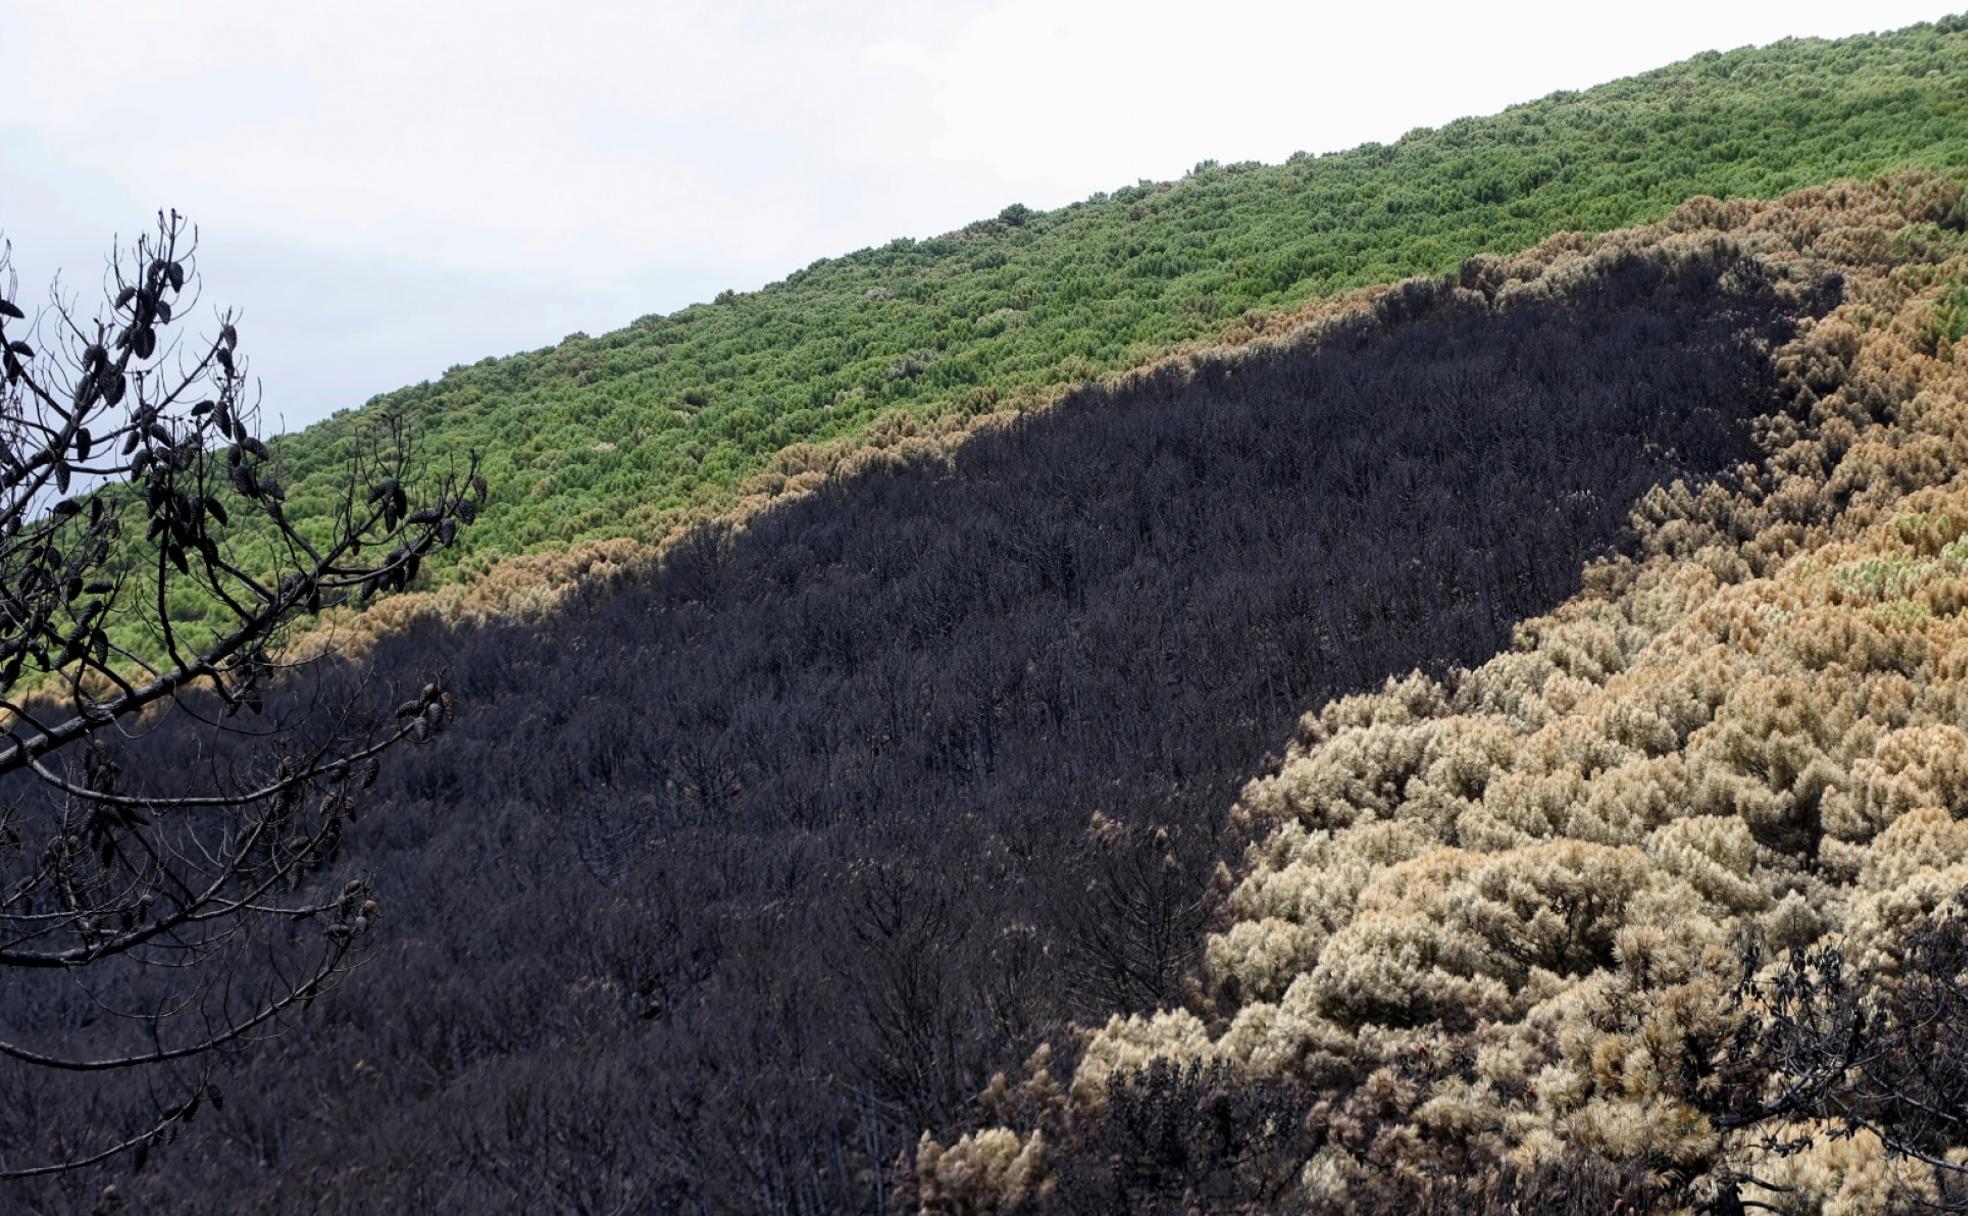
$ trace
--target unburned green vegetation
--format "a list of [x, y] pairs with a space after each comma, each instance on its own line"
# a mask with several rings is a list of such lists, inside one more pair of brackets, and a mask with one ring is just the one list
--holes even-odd
[[[1798, 187], [1909, 166], [1968, 167], [1968, 22], [1953, 19], [1881, 36], [1787, 42], [1699, 57], [1654, 72], [1327, 156], [1298, 155], [1282, 165], [1204, 163], [1181, 181], [1129, 185], [1053, 212], [1014, 206], [958, 231], [825, 259], [758, 292], [733, 294], [603, 335], [473, 365], [379, 398], [273, 445], [288, 474], [288, 514], [300, 521], [331, 509], [335, 476], [348, 445], [382, 410], [400, 413], [432, 459], [483, 452], [494, 501], [458, 550], [467, 571], [503, 556], [612, 536], [660, 540], [696, 509], [717, 510], [789, 445], [859, 437], [884, 414], [964, 415], [1049, 400], [1061, 388], [1141, 363], [1188, 343], [1247, 333], [1271, 314], [1351, 288], [1449, 269], [1477, 251], [1516, 252], [1559, 230], [1597, 231], [1657, 218], [1691, 195], [1772, 197]], [[455, 578], [457, 557], [431, 563], [435, 580]]]

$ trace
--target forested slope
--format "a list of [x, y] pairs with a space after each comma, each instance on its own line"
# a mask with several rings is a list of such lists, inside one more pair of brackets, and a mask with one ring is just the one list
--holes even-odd
[[[1283, 165], [1206, 165], [1178, 182], [1131, 185], [1049, 213], [1019, 208], [930, 240], [906, 240], [817, 263], [768, 288], [641, 320], [613, 333], [453, 370], [439, 380], [394, 392], [277, 443], [297, 520], [327, 511], [344, 447], [384, 410], [402, 413], [433, 459], [481, 450], [495, 499], [459, 553], [472, 570], [497, 557], [592, 538], [665, 536], [688, 507], [716, 508], [788, 446], [857, 437], [884, 414], [959, 415], [1048, 400], [1061, 389], [1147, 360], [1183, 344], [1237, 333], [1315, 297], [1419, 273], [1441, 273], [1477, 251], [1516, 252], [1559, 230], [1595, 231], [1656, 218], [1692, 194], [1770, 197], [1800, 186], [1910, 165], [1968, 166], [1968, 23], [1955, 19], [1880, 36], [1799, 41], [1701, 56], [1655, 72], [1332, 155], [1295, 157]], [[449, 555], [432, 569], [439, 582], [455, 575]]]
[[[1523, 261], [1474, 260], [1446, 279], [1412, 282], [1287, 343], [1180, 363], [975, 434], [959, 446], [909, 445], [731, 529], [701, 529], [654, 567], [580, 594], [539, 626], [421, 624], [388, 638], [343, 678], [387, 682], [445, 668], [463, 713], [440, 741], [391, 763], [326, 885], [372, 871], [382, 922], [352, 987], [238, 1062], [227, 1105], [121, 1185], [149, 1211], [208, 1211], [215, 1193], [233, 1207], [313, 1210], [864, 1211], [913, 1206], [915, 1142], [993, 1118], [976, 1096], [1044, 1045], [1070, 1066], [1076, 1025], [1182, 1002], [1202, 949], [1226, 808], [1309, 702], [1487, 658], [1520, 620], [1575, 593], [1585, 562], [1620, 540], [1632, 503], [1657, 485], [1729, 476], [1756, 452], [1753, 428], [1786, 425], [1775, 348], [1842, 297], [1834, 266], [1750, 256], [1694, 211], [1684, 233], [1586, 258], [1559, 244]], [[0, 1133], [18, 1142], [111, 1119], [136, 1093], [4, 1069]], [[116, 744], [125, 771], [156, 781], [228, 744], [188, 725]], [[95, 1006], [81, 990], [49, 1006], [0, 990], [20, 1035], [57, 1038]], [[1926, 188], [1897, 195], [1935, 235], [1960, 194]], [[93, 1203], [93, 1177], [31, 1192], [54, 1211]], [[270, 717], [305, 717], [306, 705], [275, 700]]]

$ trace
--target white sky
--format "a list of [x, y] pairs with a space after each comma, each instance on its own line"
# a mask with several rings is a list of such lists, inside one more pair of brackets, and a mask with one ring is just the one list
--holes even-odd
[[716, 0], [398, 0], [371, 2], [0, 0], [0, 221], [30, 304], [59, 267], [77, 289], [95, 285], [110, 238], [137, 233], [159, 207], [176, 207], [202, 225], [207, 303], [237, 306], [271, 422], [295, 427], [450, 366], [610, 329], [901, 235], [934, 236], [1018, 202], [1046, 209], [1145, 178], [1176, 178], [1202, 159], [1280, 161], [1295, 151], [1329, 152], [1663, 65], [1702, 50], [1894, 28], [1944, 15], [1948, 1], [1664, 0], [1646, 5], [1317, 2], [1165, 3], [1160, 0], [842, 0], [822, 5]]

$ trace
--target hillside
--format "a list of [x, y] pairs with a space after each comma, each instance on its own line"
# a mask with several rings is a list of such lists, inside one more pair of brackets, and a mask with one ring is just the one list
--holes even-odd
[[[280, 879], [303, 912], [250, 933], [186, 929], [227, 966], [192, 988], [168, 951], [0, 971], [0, 1160], [74, 1160], [167, 1110], [166, 1132], [90, 1171], [10, 1181], [0, 1207], [63, 1213], [554, 1211], [1020, 1216], [1205, 1213], [1852, 1212], [1968, 1211], [1967, 1007], [1968, 753], [1968, 17], [1891, 34], [1730, 52], [1334, 156], [1225, 167], [823, 262], [766, 289], [454, 372], [274, 442], [291, 517], [319, 519], [347, 444], [400, 416], [436, 461], [480, 450], [494, 497], [425, 582], [452, 599], [380, 598], [350, 645], [227, 706], [193, 683], [164, 711], [97, 733], [60, 782], [0, 780], [0, 856], [12, 891], [114, 885], [121, 933], [147, 933], [157, 908], [122, 889], [120, 847], [167, 877], [238, 827], [231, 802], [174, 796], [216, 775], [290, 771], [336, 733], [406, 736], [378, 765], [331, 764], [249, 847], [310, 859]], [[13, 940], [95, 951], [95, 919], [25, 903], [5, 917]], [[204, 1053], [178, 1050], [167, 1008], [221, 1027], [264, 988], [295, 1000]], [[327, 990], [288, 977], [316, 949], [359, 961]], [[1890, 1154], [1872, 1124], [1915, 1123], [1925, 1161]], [[49, 1057], [123, 1061], [154, 1051], [161, 1071], [41, 1067]], [[78, 814], [97, 781], [132, 815]], [[293, 844], [318, 817], [330, 848]]]
[[[1223, 354], [1080, 394], [946, 448], [909, 447], [731, 529], [698, 531], [661, 564], [576, 596], [538, 625], [420, 625], [383, 638], [350, 679], [398, 680], [445, 669], [464, 711], [442, 741], [390, 763], [344, 848], [349, 872], [373, 872], [389, 930], [348, 994], [254, 1056], [251, 1093], [232, 1093], [214, 1138], [191, 1138], [133, 1184], [155, 1211], [195, 1209], [206, 1186], [266, 1207], [370, 1212], [405, 1194], [474, 1209], [870, 1211], [901, 1203], [900, 1167], [925, 1129], [949, 1135], [990, 1116], [975, 1097], [1042, 1046], [1075, 1057], [1074, 1027], [1179, 1003], [1202, 957], [1227, 806], [1308, 704], [1376, 685], [1417, 665], [1443, 674], [1506, 645], [1514, 622], [1575, 594], [1586, 562], [1620, 543], [1632, 504], [1658, 485], [1732, 480], [1786, 404], [1772, 352], [1842, 295], [1829, 266], [1748, 257], [1697, 213], [1676, 240], [1652, 234], [1612, 253], [1472, 262], [1458, 277], [1410, 283], [1291, 342]], [[204, 751], [163, 730], [119, 746], [127, 771], [158, 776]], [[141, 1095], [58, 1080], [37, 1110], [113, 1110]], [[81, 1008], [2, 993], [29, 1028], [55, 1035]], [[1960, 193], [1922, 188], [1902, 203], [1946, 214]]]
[[1140, 183], [1049, 213], [1016, 208], [932, 240], [904, 240], [815, 264], [766, 289], [643, 319], [617, 332], [453, 370], [439, 380], [388, 394], [277, 443], [298, 520], [325, 511], [343, 447], [383, 411], [400, 411], [433, 459], [479, 449], [495, 498], [457, 553], [433, 565], [439, 581], [502, 556], [602, 537], [660, 538], [691, 508], [721, 508], [740, 484], [788, 446], [859, 436], [883, 413], [960, 414], [1048, 400], [1061, 388], [1140, 363], [1180, 345], [1225, 336], [1316, 297], [1414, 274], [1443, 273], [1474, 252], [1522, 250], [1558, 230], [1598, 231], [1656, 218], [1692, 195], [1772, 197], [1801, 186], [1907, 166], [1968, 166], [1968, 21], [1952, 20], [1880, 36], [1794, 42], [1701, 56], [1655, 72], [1328, 156], [1298, 156], [1282, 165], [1205, 165], [1177, 183]]

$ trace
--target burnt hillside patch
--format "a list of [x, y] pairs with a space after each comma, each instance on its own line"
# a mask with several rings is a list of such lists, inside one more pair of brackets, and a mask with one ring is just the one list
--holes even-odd
[[[1717, 475], [1754, 456], [1749, 420], [1778, 406], [1766, 349], [1789, 334], [1792, 312], [1754, 266], [1720, 249], [1704, 256], [1624, 253], [1565, 285], [1503, 302], [1446, 284], [1413, 284], [1318, 340], [1160, 371], [1120, 387], [1092, 389], [954, 450], [842, 478], [733, 532], [700, 532], [645, 578], [577, 598], [544, 627], [421, 628], [381, 643], [368, 670], [386, 676], [444, 667], [466, 712], [440, 742], [391, 763], [344, 861], [375, 873], [388, 919], [356, 986], [256, 1055], [253, 1086], [214, 1116], [231, 1134], [192, 1137], [159, 1156], [142, 1180], [155, 1211], [230, 1196], [364, 1212], [423, 1197], [455, 1208], [866, 1211], [891, 1202], [892, 1167], [924, 1130], [962, 1124], [989, 1077], [1080, 1020], [1181, 1002], [1227, 806], [1307, 707], [1409, 671], [1479, 662], [1507, 641], [1512, 624], [1575, 593], [1583, 564], [1618, 543], [1632, 501], [1654, 484]], [[166, 765], [169, 739], [128, 743], [140, 763]]]

